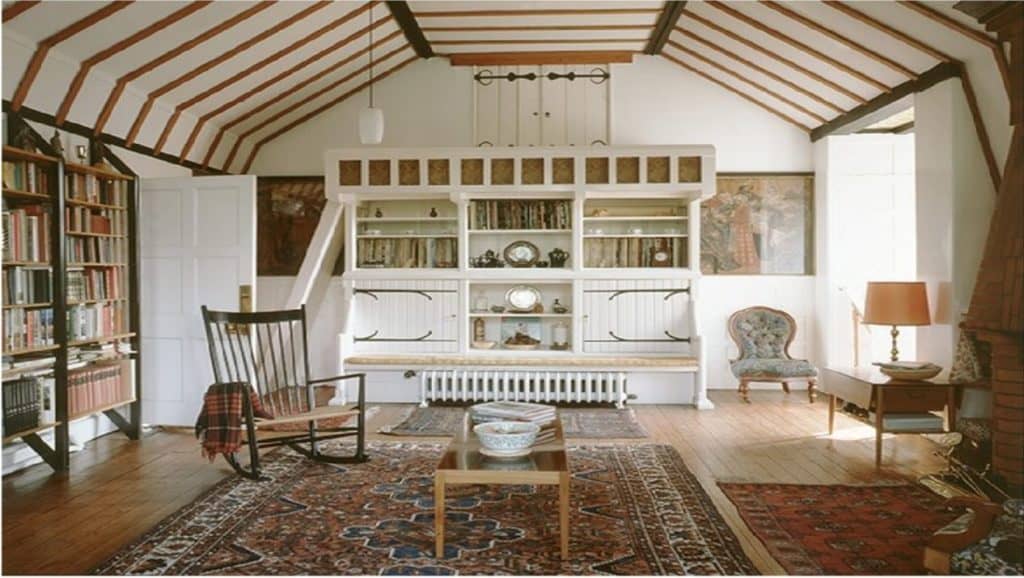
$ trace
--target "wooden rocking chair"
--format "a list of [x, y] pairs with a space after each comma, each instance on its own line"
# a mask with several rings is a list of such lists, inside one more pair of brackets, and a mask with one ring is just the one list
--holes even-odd
[[[243, 313], [212, 311], [203, 306], [202, 311], [214, 375], [216, 383], [247, 382], [255, 389], [262, 405], [274, 415], [274, 419], [264, 419], [254, 416], [252, 403], [248, 395], [243, 396], [244, 421], [246, 430], [245, 441], [249, 449], [249, 464], [246, 468], [235, 453], [225, 458], [238, 473], [252, 479], [260, 479], [259, 449], [286, 445], [314, 460], [332, 463], [355, 463], [365, 461], [365, 374], [359, 373], [320, 379], [309, 379], [309, 363], [306, 336], [305, 308], [268, 312]], [[343, 406], [316, 406], [316, 389], [350, 379], [358, 380], [358, 402]], [[348, 456], [322, 455], [318, 446], [320, 441], [356, 435], [355, 453]], [[276, 435], [259, 439], [256, 434], [262, 427], [308, 423], [308, 431], [296, 434]], [[333, 418], [340, 420], [352, 415], [357, 416], [357, 426], [317, 428], [317, 421]]]

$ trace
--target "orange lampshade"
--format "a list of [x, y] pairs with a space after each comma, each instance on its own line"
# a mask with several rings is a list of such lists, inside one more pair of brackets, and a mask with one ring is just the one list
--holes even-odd
[[910, 326], [927, 325], [931, 323], [925, 282], [868, 282], [863, 323], [875, 325]]

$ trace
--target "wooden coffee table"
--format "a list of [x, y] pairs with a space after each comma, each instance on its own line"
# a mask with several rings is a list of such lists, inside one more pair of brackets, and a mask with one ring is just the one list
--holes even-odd
[[567, 560], [569, 549], [569, 530], [570, 475], [563, 432], [560, 420], [556, 418], [548, 427], [553, 428], [555, 435], [553, 440], [534, 447], [530, 455], [515, 459], [495, 459], [481, 454], [479, 440], [473, 432], [469, 412], [467, 412], [461, 430], [444, 454], [437, 467], [435, 474], [435, 527], [436, 557], [441, 558], [444, 554], [445, 487], [450, 484], [559, 485], [559, 515], [561, 558]]

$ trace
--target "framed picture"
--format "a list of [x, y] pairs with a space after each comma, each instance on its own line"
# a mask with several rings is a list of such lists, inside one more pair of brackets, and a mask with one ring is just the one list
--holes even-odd
[[510, 316], [501, 318], [501, 342], [500, 347], [514, 349], [533, 349], [538, 347], [542, 341], [541, 326], [541, 320], [537, 317], [527, 317]]
[[813, 194], [813, 173], [785, 174], [738, 174], [720, 173], [717, 178], [717, 194], [701, 204], [701, 270], [703, 274], [758, 275], [813, 275], [814, 255]]
[[[299, 177], [257, 177], [257, 274], [261, 276], [297, 276], [326, 202], [324, 178], [319, 176]], [[342, 255], [335, 265], [334, 274], [339, 275], [343, 270]]]

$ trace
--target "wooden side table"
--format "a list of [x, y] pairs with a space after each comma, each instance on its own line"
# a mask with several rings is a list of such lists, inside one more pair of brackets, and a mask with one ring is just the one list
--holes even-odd
[[[954, 430], [956, 422], [956, 395], [958, 384], [950, 383], [946, 370], [930, 380], [921, 381], [894, 380], [880, 372], [877, 367], [862, 368], [826, 368], [821, 371], [819, 391], [829, 396], [828, 433], [833, 434], [837, 397], [874, 413], [874, 420], [851, 416], [875, 428], [875, 458], [876, 468], [881, 466], [883, 433], [944, 433]], [[946, 427], [933, 430], [925, 429], [885, 429], [885, 413], [925, 413], [944, 409], [946, 416]]]

